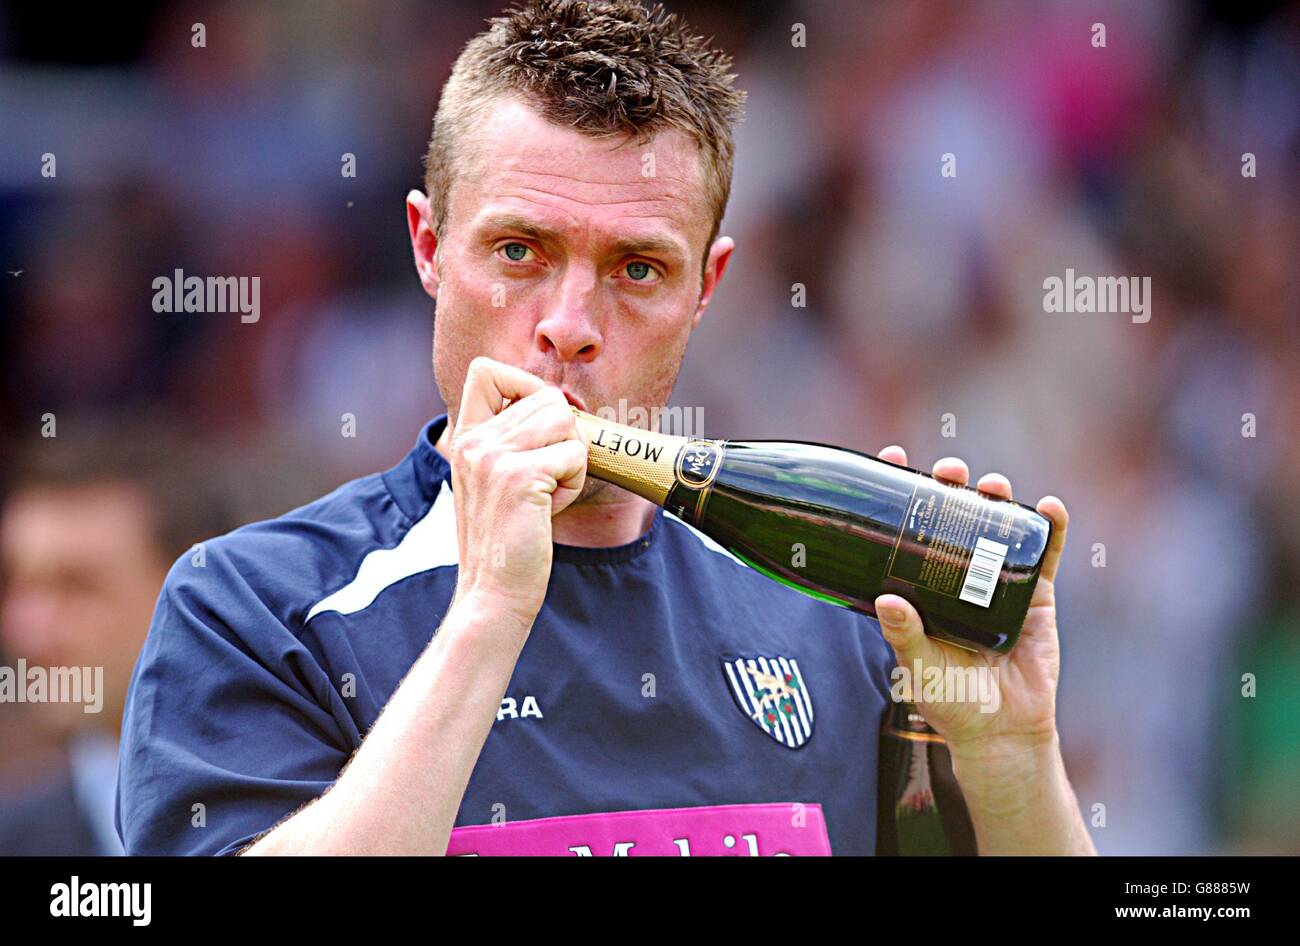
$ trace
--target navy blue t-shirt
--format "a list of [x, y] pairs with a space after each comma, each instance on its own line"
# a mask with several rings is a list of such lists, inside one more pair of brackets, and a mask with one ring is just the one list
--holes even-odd
[[[873, 853], [875, 848], [878, 739], [888, 704], [892, 653], [871, 618], [801, 594], [761, 575], [691, 526], [661, 508], [646, 535], [618, 548], [555, 547], [550, 585], [460, 806], [448, 853], [661, 854]], [[433, 447], [447, 420], [444, 414], [425, 427], [415, 447], [394, 469], [350, 482], [308, 506], [208, 541], [171, 568], [133, 675], [123, 726], [116, 823], [128, 854], [230, 854], [329, 788], [443, 620], [456, 586], [458, 549], [449, 464]]]

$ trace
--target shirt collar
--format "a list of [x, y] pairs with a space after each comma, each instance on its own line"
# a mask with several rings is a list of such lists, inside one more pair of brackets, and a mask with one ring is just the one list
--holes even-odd
[[443, 482], [450, 479], [450, 464], [433, 446], [447, 425], [448, 415], [443, 413], [429, 421], [421, 430], [412, 449], [400, 463], [382, 475], [390, 494], [407, 519], [413, 522], [423, 517], [437, 496]]

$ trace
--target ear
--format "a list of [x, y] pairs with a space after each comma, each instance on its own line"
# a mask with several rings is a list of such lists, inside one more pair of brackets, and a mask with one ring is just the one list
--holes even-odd
[[717, 285], [720, 281], [726, 269], [734, 249], [734, 239], [724, 236], [717, 239], [712, 245], [704, 268], [701, 286], [701, 294], [692, 321], [692, 331], [697, 327]]
[[421, 190], [413, 189], [408, 194], [406, 201], [408, 227], [416, 270], [422, 285], [429, 296], [436, 299], [439, 281], [435, 256], [437, 247], [437, 241], [430, 213], [430, 205], [427, 197]]

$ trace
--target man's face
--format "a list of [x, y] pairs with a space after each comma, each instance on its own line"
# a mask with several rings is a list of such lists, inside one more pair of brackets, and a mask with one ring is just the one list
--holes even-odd
[[163, 557], [152, 534], [152, 513], [141, 491], [124, 483], [22, 489], [6, 503], [0, 523], [0, 564], [3, 568], [4, 592], [0, 604], [0, 639], [11, 662], [21, 656], [34, 666], [89, 666], [104, 667], [106, 711], [115, 711], [150, 623], [153, 609], [169, 563]]
[[514, 365], [568, 391], [590, 412], [626, 399], [629, 408], [666, 406], [690, 337], [731, 254], [731, 239], [715, 240], [700, 273], [713, 220], [704, 185], [702, 160], [692, 139], [674, 130], [660, 132], [647, 143], [600, 140], [552, 124], [523, 102], [505, 99], [475, 131], [473, 149], [450, 194], [449, 215], [437, 261], [427, 198], [415, 191], [408, 200], [408, 215], [417, 266], [427, 291], [438, 299], [433, 367], [453, 424], [469, 363], [479, 354]]

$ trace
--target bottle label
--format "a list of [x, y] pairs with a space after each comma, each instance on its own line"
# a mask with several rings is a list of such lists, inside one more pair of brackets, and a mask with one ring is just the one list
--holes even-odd
[[998, 506], [984, 501], [975, 491], [946, 485], [919, 477], [888, 567], [889, 576], [929, 590], [986, 608], [991, 605], [1008, 547], [996, 538], [1008, 529], [1013, 514], [1008, 510], [998, 517]]
[[627, 489], [656, 503], [693, 525], [700, 521], [714, 482], [723, 463], [726, 440], [691, 439], [623, 425], [571, 408], [577, 421], [578, 431], [588, 448], [588, 474]]
[[588, 473], [662, 504], [677, 478], [675, 467], [683, 445], [684, 438], [622, 425], [572, 408], [580, 435], [588, 447]]
[[666, 509], [689, 524], [698, 525], [702, 521], [705, 507], [712, 492], [712, 485], [722, 464], [726, 440], [692, 440], [682, 446], [677, 455], [674, 468], [675, 480], [663, 503]]
[[1006, 544], [993, 541], [984, 537], [979, 537], [972, 554], [960, 595], [960, 599], [986, 608], [990, 606], [1000, 573], [1009, 548]]
[[716, 476], [721, 463], [722, 450], [718, 441], [698, 440], [691, 440], [680, 450], [675, 464], [677, 480], [685, 486], [696, 489], [702, 489], [710, 485]]

